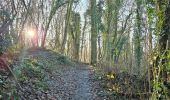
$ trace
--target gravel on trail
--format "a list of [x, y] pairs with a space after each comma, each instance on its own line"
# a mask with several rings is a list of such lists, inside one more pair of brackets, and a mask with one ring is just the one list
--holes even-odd
[[48, 81], [49, 87], [50, 87], [49, 91], [51, 95], [52, 93], [52, 98], [59, 100], [95, 100], [100, 98], [97, 98], [95, 87], [96, 83], [93, 82], [93, 79], [91, 71], [89, 67], [90, 66], [84, 65], [80, 65], [78, 66], [71, 67], [67, 66], [67, 67], [64, 66], [61, 73], [53, 72], [51, 76]]

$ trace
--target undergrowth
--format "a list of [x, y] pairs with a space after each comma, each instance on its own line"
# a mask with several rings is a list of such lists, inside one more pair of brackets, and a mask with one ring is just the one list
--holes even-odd
[[[48, 86], [47, 82], [46, 82], [49, 76], [47, 75], [56, 69], [55, 67], [58, 67], [55, 65], [72, 65], [75, 63], [70, 60], [70, 59], [63, 55], [62, 55], [50, 50], [35, 50], [29, 49], [31, 50], [27, 50], [27, 55], [20, 60], [19, 56], [20, 55], [15, 55], [15, 58], [10, 65], [12, 72], [14, 75], [14, 76], [11, 74], [5, 75], [1, 75], [0, 73], [0, 99], [5, 100], [13, 100], [35, 98], [41, 93], [42, 94], [49, 90]], [[35, 97], [31, 97], [33, 96], [32, 94], [36, 95]], [[16, 80], [13, 78], [16, 77]], [[42, 95], [38, 96], [41, 97], [41, 96]]]
[[98, 93], [99, 96], [103, 98], [103, 97], [110, 100], [114, 99], [117, 100], [126, 100], [127, 98], [130, 99], [140, 99], [144, 100], [145, 99], [149, 99], [150, 94], [148, 92], [148, 81], [147, 83], [146, 79], [139, 77], [136, 75], [129, 74], [128, 72], [124, 71], [118, 73], [113, 70], [108, 71], [108, 72], [97, 67], [92, 67], [95, 73], [96, 79], [97, 80], [98, 80], [100, 84], [99, 85], [101, 89]]

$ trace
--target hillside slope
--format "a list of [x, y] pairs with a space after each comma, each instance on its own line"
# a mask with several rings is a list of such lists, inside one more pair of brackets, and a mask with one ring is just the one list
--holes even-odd
[[99, 99], [97, 96], [97, 83], [92, 80], [94, 80], [94, 76], [89, 66], [79, 63], [74, 62], [62, 55], [49, 50], [37, 49], [38, 50], [27, 49], [29, 50], [24, 49], [16, 56], [12, 64], [13, 73], [17, 79], [17, 81], [11, 76], [13, 75], [6, 75], [7, 78], [1, 78], [3, 84], [1, 86], [2, 91], [0, 92], [1, 94], [1, 99], [14, 99], [33, 100], [31, 99], [46, 100], [86, 100]]

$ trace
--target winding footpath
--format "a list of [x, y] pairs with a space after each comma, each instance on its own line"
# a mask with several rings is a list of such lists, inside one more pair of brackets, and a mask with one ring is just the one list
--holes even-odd
[[[97, 96], [98, 88], [98, 82], [94, 81], [94, 76], [93, 72], [90, 67], [90, 66], [83, 64], [77, 63], [68, 65], [64, 64], [56, 64], [54, 63], [58, 61], [54, 61], [53, 70], [49, 72], [48, 71], [44, 74], [46, 74], [46, 81], [49, 88], [46, 94], [45, 98], [41, 98], [41, 95], [40, 98], [37, 100], [41, 99], [42, 100], [102, 100]], [[50, 59], [55, 59], [50, 55], [49, 57], [48, 52], [44, 51], [37, 51], [33, 53], [31, 53], [32, 56], [43, 57], [47, 57]]]
[[50, 78], [49, 77], [48, 83], [50, 87], [50, 91], [53, 97], [53, 99], [60, 100], [97, 100], [95, 99], [100, 100], [97, 97], [94, 84], [92, 77], [90, 68], [86, 65], [78, 65], [80, 66], [68, 67], [68, 66], [63, 68], [61, 72], [63, 73], [61, 73], [53, 72], [53, 73]]
[[[22, 99], [20, 100], [113, 100], [114, 97], [115, 99], [116, 100], [126, 100], [126, 97], [121, 95], [112, 94], [106, 91], [103, 91], [102, 82], [102, 81], [96, 78], [92, 67], [89, 66], [81, 63], [73, 62], [64, 56], [49, 50], [38, 50], [32, 51], [24, 49], [20, 56], [19, 57], [19, 61], [21, 61], [22, 62], [24, 58], [34, 59], [38, 61], [38, 62], [43, 65], [39, 68], [43, 70], [42, 72], [43, 74], [43, 78], [42, 80], [34, 78], [34, 77], [28, 80], [22, 84], [23, 89], [21, 92], [19, 89], [18, 93]], [[119, 82], [119, 78], [123, 82], [125, 78], [123, 78], [124, 76], [128, 77], [130, 77], [129, 75], [125, 73], [125, 76], [124, 74], [120, 74], [117, 82]], [[40, 89], [35, 87], [37, 82], [39, 82], [39, 87], [46, 87], [46, 89]], [[125, 87], [125, 93], [126, 93], [126, 88], [129, 85], [125, 86], [124, 82], [122, 86], [122, 87]], [[132, 78], [130, 79], [134, 79], [136, 78]]]

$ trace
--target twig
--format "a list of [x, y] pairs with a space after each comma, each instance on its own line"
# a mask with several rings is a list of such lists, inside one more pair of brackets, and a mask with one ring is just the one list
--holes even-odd
[[22, 91], [22, 88], [19, 82], [18, 81], [17, 77], [15, 75], [12, 70], [9, 66], [8, 64], [7, 67], [13, 76], [17, 84]]

